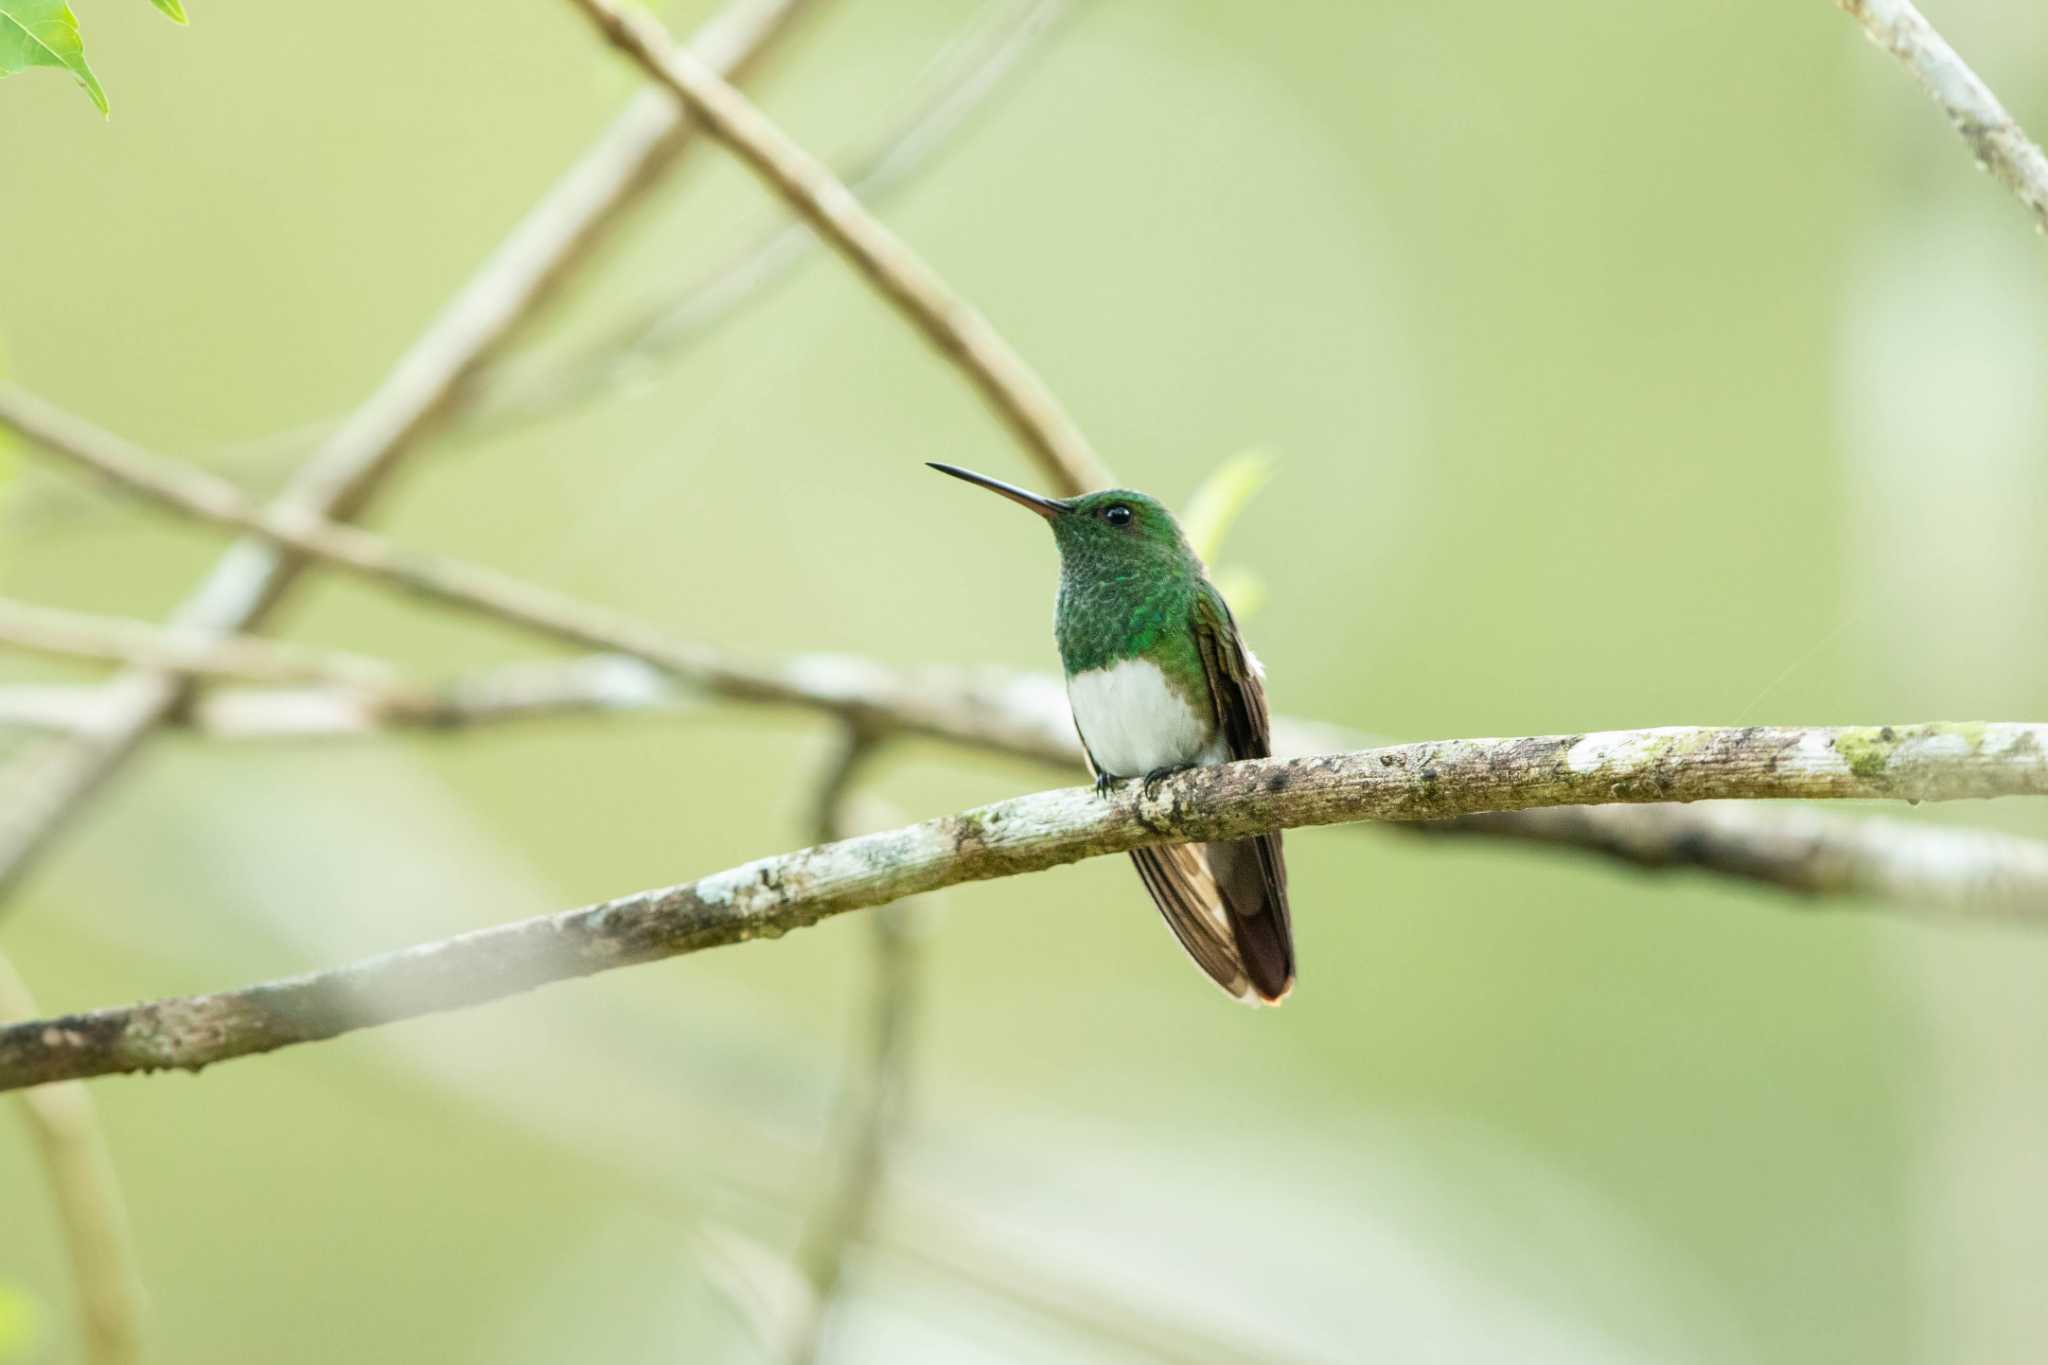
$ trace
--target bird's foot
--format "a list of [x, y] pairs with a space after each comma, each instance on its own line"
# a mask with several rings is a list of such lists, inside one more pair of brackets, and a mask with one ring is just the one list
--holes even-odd
[[1167, 778], [1185, 771], [1193, 765], [1183, 765], [1155, 768], [1146, 774], [1142, 780], [1144, 794], [1149, 797], [1155, 795], [1158, 785]]
[[1108, 792], [1118, 779], [1109, 773], [1098, 771], [1095, 776], [1093, 786], [1098, 797], [1107, 796]]

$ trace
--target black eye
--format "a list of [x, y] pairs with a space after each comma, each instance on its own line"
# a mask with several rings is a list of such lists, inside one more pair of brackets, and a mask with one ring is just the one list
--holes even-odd
[[1121, 504], [1113, 504], [1103, 512], [1104, 519], [1113, 526], [1125, 526], [1131, 522], [1133, 515], [1132, 510], [1129, 506]]

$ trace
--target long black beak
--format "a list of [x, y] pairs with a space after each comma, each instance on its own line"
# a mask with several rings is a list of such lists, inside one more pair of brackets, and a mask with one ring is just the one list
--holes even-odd
[[930, 468], [993, 491], [1049, 519], [1058, 514], [1069, 510], [1069, 504], [1043, 496], [987, 476], [943, 463], [927, 462]]

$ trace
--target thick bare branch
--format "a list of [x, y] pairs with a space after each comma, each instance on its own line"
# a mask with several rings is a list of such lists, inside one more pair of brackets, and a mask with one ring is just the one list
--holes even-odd
[[959, 365], [1063, 493], [1074, 493], [1110, 483], [1105, 467], [1047, 386], [985, 319], [888, 228], [870, 214], [826, 166], [791, 140], [744, 96], [688, 52], [674, 47], [664, 29], [644, 12], [624, 12], [607, 0], [574, 0], [611, 41], [683, 102], [709, 134], [736, 153], [915, 325], [937, 349]]
[[[1814, 896], [1874, 898], [1909, 908], [1998, 909], [2048, 905], [2048, 842], [2016, 836], [1817, 810], [1715, 803], [1571, 808], [1549, 812], [1511, 812], [1400, 826], [1419, 835], [1474, 835], [1577, 850], [1648, 870], [1696, 870]], [[661, 671], [624, 655], [595, 655], [554, 663], [506, 664], [456, 678], [423, 701], [396, 704], [364, 691], [333, 688], [216, 688], [195, 699], [179, 720], [209, 738], [237, 741], [363, 737], [415, 729], [448, 731], [544, 718], [606, 714], [677, 714], [694, 701]], [[939, 667], [900, 671], [849, 655], [803, 655], [762, 671], [808, 708], [852, 717], [879, 733], [911, 733], [1072, 772], [1082, 763], [1062, 688], [1055, 678]], [[81, 685], [0, 686], [0, 726], [85, 730], [102, 723], [103, 693]], [[1284, 756], [1360, 748], [1379, 741], [1341, 727], [1284, 716], [1275, 718], [1275, 751]]]
[[[762, 859], [692, 882], [514, 923], [247, 989], [59, 1017], [0, 1029], [0, 1089], [123, 1072], [191, 1068], [442, 1010], [474, 1005], [557, 981], [787, 932], [831, 916], [970, 881], [1017, 875], [1149, 844], [1239, 838], [1277, 829], [1370, 820], [1433, 820], [1481, 812], [1569, 805], [1702, 800], [1885, 798], [1924, 801], [2048, 794], [2048, 724], [1986, 723], [1842, 728], [1675, 728], [1527, 738], [1436, 741], [1344, 754], [1252, 761], [1191, 770], [1163, 780], [1152, 793], [1128, 783], [1105, 799], [1086, 787], [1040, 793], [899, 829]], [[2003, 910], [2048, 920], [2048, 905]]]
[[1908, 0], [1836, 0], [1839, 6], [1859, 21], [1872, 41], [1884, 47], [1906, 66], [1963, 137], [1979, 166], [1996, 176], [2033, 215], [2041, 231], [2048, 232], [2048, 154], [2024, 132], [1995, 95]]
[[[71, 1082], [23, 1091], [15, 1099], [42, 1161], [70, 1255], [84, 1345], [83, 1358], [90, 1365], [128, 1365], [142, 1356], [145, 1297], [130, 1235], [125, 1202], [90, 1095], [81, 1083]], [[32, 996], [6, 956], [0, 953], [0, 1022], [11, 1023], [37, 1014]]]
[[[532, 314], [655, 173], [671, 161], [686, 131], [672, 103], [659, 90], [645, 93], [535, 206], [365, 400], [297, 473], [267, 513], [281, 522], [349, 516], [359, 510], [435, 416], [454, 398], [472, 369]], [[11, 801], [0, 811], [0, 896], [14, 885], [39, 853], [158, 726], [174, 715], [190, 693], [190, 678], [182, 673], [137, 668], [109, 682], [108, 716], [100, 730], [49, 741], [0, 774]], [[204, 633], [230, 633], [255, 627], [305, 563], [290, 543], [264, 536], [235, 544], [175, 616], [178, 627]], [[738, 0], [706, 29], [707, 62], [732, 68], [757, 50], [805, 0]]]

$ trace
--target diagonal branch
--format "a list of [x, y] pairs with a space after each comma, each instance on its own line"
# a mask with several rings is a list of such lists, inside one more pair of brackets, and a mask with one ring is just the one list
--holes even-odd
[[575, 0], [608, 39], [681, 100], [710, 135], [734, 152], [809, 223], [944, 354], [958, 365], [1064, 494], [1105, 486], [1110, 477], [1080, 431], [1041, 379], [980, 314], [888, 228], [870, 214], [826, 166], [795, 143], [732, 86], [689, 52], [674, 47], [660, 24], [642, 13], [622, 11], [609, 0]]
[[[666, 673], [730, 698], [825, 709], [850, 719], [861, 720], [875, 694], [875, 677], [861, 676], [858, 667], [839, 669], [823, 682], [781, 669], [750, 667], [629, 618], [472, 564], [405, 551], [375, 533], [304, 514], [283, 515], [250, 502], [234, 486], [204, 471], [160, 458], [11, 386], [0, 384], [0, 424], [131, 492], [187, 517], [244, 532], [365, 579], [492, 619], [519, 624], [572, 645], [632, 656]], [[1046, 726], [1041, 716], [1017, 734], [960, 712], [958, 697], [939, 710], [903, 697], [894, 709], [915, 732], [941, 735], [963, 726], [999, 745], [1043, 753]]]
[[[359, 511], [434, 417], [454, 398], [468, 373], [526, 319], [678, 150], [687, 131], [679, 113], [659, 91], [645, 93], [535, 206], [365, 400], [292, 479], [268, 513], [281, 522], [349, 516]], [[103, 727], [89, 734], [70, 735], [31, 752], [17, 771], [0, 769], [0, 787], [13, 799], [0, 813], [0, 897], [17, 883], [37, 856], [156, 729], [177, 712], [191, 692], [187, 675], [153, 669], [127, 670], [109, 684], [109, 710]], [[180, 628], [218, 634], [250, 629], [263, 619], [305, 564], [289, 543], [260, 537], [235, 544], [176, 615]], [[734, 0], [733, 7], [706, 29], [706, 62], [732, 69], [753, 54], [805, 0]]]
[[1836, 0], [1839, 5], [1862, 25], [1870, 39], [1889, 51], [1906, 66], [1963, 137], [1979, 166], [1996, 176], [2035, 217], [2040, 231], [2048, 232], [2048, 155], [2026, 135], [1995, 95], [1908, 0]]
[[268, 684], [317, 682], [331, 686], [383, 691], [398, 686], [399, 672], [388, 662], [359, 654], [280, 643], [245, 635], [223, 635], [156, 626], [142, 621], [66, 610], [0, 598], [0, 646], [57, 657], [126, 664], [188, 675]]
[[0, 1089], [124, 1072], [187, 1069], [444, 1010], [476, 1005], [557, 981], [783, 933], [833, 916], [965, 882], [1012, 876], [1151, 844], [1241, 838], [1278, 829], [1371, 820], [1437, 820], [1480, 812], [1591, 804], [1750, 798], [1942, 800], [2048, 794], [2048, 724], [1987, 723], [1858, 728], [1674, 728], [1546, 737], [1435, 741], [1351, 753], [1242, 762], [1191, 770], [1166, 779], [1152, 792], [1128, 783], [1105, 799], [1086, 787], [1043, 792], [906, 827], [762, 859], [692, 882], [475, 932], [335, 968], [224, 993], [94, 1011], [0, 1028]]
[[[800, 222], [780, 221], [721, 263], [690, 279], [682, 289], [661, 291], [583, 344], [503, 357], [480, 366], [463, 389], [463, 403], [446, 417], [451, 430], [470, 436], [554, 417], [644, 377], [656, 363], [671, 358], [785, 278], [816, 249], [819, 238]], [[1064, 12], [1067, 0], [991, 0], [972, 28], [940, 55], [925, 89], [891, 125], [847, 158], [838, 174], [862, 203], [875, 204], [905, 186], [980, 107]], [[301, 450], [333, 429], [335, 419], [325, 419], [235, 445], [239, 458], [256, 462]], [[663, 109], [674, 110], [672, 96], [657, 95]]]

